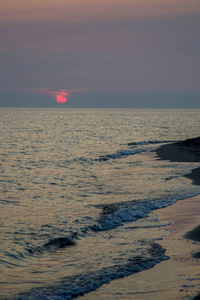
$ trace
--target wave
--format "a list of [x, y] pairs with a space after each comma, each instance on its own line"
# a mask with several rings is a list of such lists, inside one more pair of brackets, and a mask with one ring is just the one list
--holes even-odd
[[173, 204], [178, 201], [190, 197], [200, 194], [200, 191], [194, 194], [183, 197], [168, 199], [155, 200], [133, 201], [125, 203], [103, 204], [95, 205], [96, 208], [100, 208], [101, 212], [99, 216], [99, 219], [95, 221], [93, 225], [86, 226], [66, 236], [63, 236], [51, 238], [41, 245], [30, 245], [24, 249], [24, 253], [18, 253], [13, 257], [13, 254], [9, 254], [5, 256], [11, 256], [16, 260], [22, 260], [28, 256], [37, 256], [42, 254], [46, 252], [57, 251], [62, 248], [76, 246], [78, 239], [83, 238], [91, 234], [91, 232], [108, 231], [114, 228], [121, 226], [126, 223], [135, 221], [139, 219], [148, 217], [149, 213], [154, 210], [163, 208]]
[[[157, 144], [170, 143], [175, 142], [173, 141], [160, 141], [155, 140], [151, 141], [148, 141], [132, 142], [125, 144], [134, 149], [126, 149], [118, 150], [118, 151], [114, 153], [108, 154], [103, 155], [96, 159], [92, 158], [84, 157], [78, 157], [66, 160], [61, 163], [57, 164], [58, 167], [64, 167], [64, 168], [68, 167], [68, 165], [73, 163], [86, 164], [92, 164], [96, 162], [94, 161], [106, 161], [110, 159], [116, 159], [127, 156], [137, 154], [151, 150], [148, 146]], [[139, 146], [147, 146], [147, 148], [142, 148]]]
[[108, 154], [104, 156], [100, 156], [98, 160], [99, 161], [106, 161], [110, 159], [117, 159], [123, 157], [130, 156], [128, 155], [133, 155], [148, 151], [150, 149], [135, 149], [133, 150], [120, 150], [113, 154]]
[[60, 238], [55, 238], [50, 240], [46, 243], [43, 246], [43, 248], [48, 250], [64, 248], [65, 247], [75, 245], [74, 237], [58, 237]]
[[[199, 146], [200, 141], [199, 143], [200, 138], [193, 138], [195, 139], [190, 139], [183, 141], [162, 140], [154, 140], [144, 141], [134, 142], [130, 142], [124, 145], [128, 145], [131, 149], [125, 149], [119, 150], [115, 153], [107, 154], [101, 156], [97, 159], [82, 157], [83, 156], [74, 158], [66, 160], [57, 166], [61, 167], [68, 167], [68, 163], [69, 164], [76, 162], [80, 164], [92, 164], [96, 161], [107, 161], [111, 159], [117, 159], [131, 155], [133, 155], [152, 150], [154, 148], [150, 148], [150, 146], [168, 143], [174, 143], [178, 145], [179, 146], [195, 146], [193, 145]], [[141, 146], [148, 146], [145, 148], [141, 148]]]
[[91, 232], [104, 231], [123, 225], [124, 223], [134, 221], [140, 218], [145, 218], [151, 210], [163, 207], [169, 205], [169, 202], [164, 204], [163, 205], [163, 201], [144, 201], [140, 202], [134, 201], [125, 204], [121, 203], [98, 205], [94, 206], [101, 209], [100, 218], [92, 225], [84, 227], [78, 231], [72, 233], [68, 235], [63, 237], [63, 236], [51, 238], [41, 245], [30, 244], [23, 250], [25, 251], [15, 254], [7, 253], [6, 257], [7, 256], [14, 258], [16, 260], [21, 260], [29, 256], [36, 256], [41, 255], [46, 252], [56, 251], [62, 248], [73, 246], [76, 246], [76, 243], [79, 238], [83, 238], [87, 235], [91, 234]]
[[[173, 141], [160, 141], [154, 140], [152, 141], [148, 141], [132, 142], [125, 144], [135, 149], [121, 150], [120, 150], [112, 154], [108, 154], [101, 156], [96, 160], [100, 161], [106, 161], [112, 159], [117, 159], [119, 158], [137, 154], [151, 150], [148, 146], [155, 144], [171, 143]], [[147, 146], [146, 148], [142, 148], [139, 146]]]
[[4, 254], [8, 257], [13, 259], [16, 261], [22, 261], [28, 257], [31, 256], [36, 256], [41, 255], [48, 251], [49, 252], [58, 250], [67, 247], [74, 246], [76, 245], [76, 241], [79, 237], [77, 232], [75, 232], [71, 234], [71, 235], [63, 237], [64, 236], [59, 237], [55, 237], [50, 239], [42, 245], [37, 245], [31, 244], [30, 243], [28, 247], [25, 247], [23, 252], [16, 251], [16, 253], [5, 252]]
[[168, 141], [164, 140], [162, 141], [154, 140], [152, 141], [146, 141], [134, 142], [130, 142], [126, 144], [129, 146], [140, 146], [152, 144], [157, 144], [168, 143], [175, 142], [173, 141]]
[[200, 193], [200, 191], [197, 193], [183, 197], [177, 198], [179, 197], [166, 200], [162, 200], [140, 201], [134, 201], [129, 203], [123, 204], [111, 204], [101, 205], [102, 209], [101, 216], [97, 224], [95, 224], [89, 228], [94, 231], [104, 231], [109, 230], [116, 227], [121, 226], [125, 223], [135, 221], [142, 218], [146, 218], [150, 212], [150, 211], [163, 208], [173, 204], [179, 200], [183, 200], [189, 197], [192, 197]]
[[176, 202], [176, 200], [166, 201], [160, 200], [154, 201], [142, 201], [138, 202], [136, 201], [125, 203], [106, 204], [102, 205], [96, 205], [96, 207], [101, 209], [100, 218], [94, 224], [81, 228], [81, 229], [66, 236], [63, 236], [51, 238], [41, 245], [30, 244], [25, 248], [23, 252], [18, 252], [15, 254], [7, 253], [6, 256], [11, 257], [15, 260], [21, 261], [31, 256], [38, 256], [43, 254], [46, 252], [58, 251], [60, 249], [69, 247], [76, 246], [77, 240], [91, 234], [91, 232], [106, 231], [110, 230], [116, 227], [121, 226], [125, 223], [135, 221], [141, 218], [147, 217], [150, 211], [156, 209], [165, 207]]
[[155, 200], [151, 201], [147, 201], [133, 202], [122, 205], [115, 209], [116, 210], [110, 213], [106, 213], [102, 212], [101, 218], [99, 220], [98, 224], [96, 224], [90, 227], [92, 231], [104, 231], [109, 230], [116, 227], [121, 226], [125, 223], [135, 221], [139, 219], [147, 217], [150, 211], [166, 207], [176, 202], [178, 200], [169, 200], [165, 201], [161, 200]]
[[[74, 246], [76, 245], [76, 241], [79, 237], [76, 231], [70, 235], [65, 237], [57, 237], [50, 239], [42, 245], [38, 245], [30, 244], [21, 251], [17, 251], [13, 252], [5, 251], [4, 254], [5, 258], [3, 260], [0, 256], [0, 266], [1, 264], [8, 267], [12, 266], [19, 267], [27, 264], [27, 261], [29, 264], [29, 258], [32, 257], [37, 257], [47, 252], [53, 252], [63, 248]], [[79, 236], [83, 236], [83, 234], [81, 235]]]
[[43, 253], [47, 251], [55, 251], [65, 247], [74, 246], [76, 245], [76, 241], [80, 238], [82, 238], [92, 232], [105, 231], [111, 230], [111, 229], [116, 227], [121, 226], [125, 223], [135, 221], [139, 219], [148, 217], [150, 211], [163, 208], [173, 204], [178, 201], [197, 195], [197, 193], [195, 194], [180, 198], [165, 200], [138, 201], [134, 201], [126, 203], [118, 203], [112, 204], [98, 205], [95, 207], [101, 208], [102, 212], [101, 212], [99, 220], [94, 224], [83, 228], [78, 232], [74, 232], [70, 235], [65, 237], [59, 237], [53, 238], [46, 242], [41, 246], [31, 246], [25, 250], [30, 255], [38, 255]]
[[115, 279], [124, 277], [143, 270], [151, 268], [156, 264], [160, 262], [169, 258], [170, 257], [165, 256], [165, 250], [158, 244], [154, 242], [150, 242], [148, 249], [148, 257], [135, 257], [128, 259], [126, 263], [122, 265], [116, 265], [109, 267], [104, 268], [95, 272], [92, 272], [64, 278], [61, 283], [56, 286], [47, 287], [33, 290], [29, 292], [21, 294], [19, 297], [15, 298], [15, 300], [45, 299], [48, 300], [53, 299], [68, 300], [78, 296], [86, 294]]

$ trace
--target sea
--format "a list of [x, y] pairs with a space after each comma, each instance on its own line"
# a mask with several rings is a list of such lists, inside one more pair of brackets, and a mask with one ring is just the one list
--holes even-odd
[[[200, 120], [200, 110], [174, 109], [96, 109], [44, 108], [0, 108], [1, 147], [0, 166], [1, 171], [0, 180], [1, 187], [0, 208], [0, 299], [70, 299], [86, 294], [113, 280], [150, 268], [168, 258], [157, 240], [152, 239], [150, 228], [164, 226], [156, 218], [149, 218], [150, 212], [200, 193], [200, 187], [182, 179], [184, 174], [190, 173], [192, 169], [199, 167], [199, 163], [165, 161], [158, 158], [154, 150], [161, 145], [199, 136]], [[149, 230], [146, 236], [140, 234], [145, 225]]]

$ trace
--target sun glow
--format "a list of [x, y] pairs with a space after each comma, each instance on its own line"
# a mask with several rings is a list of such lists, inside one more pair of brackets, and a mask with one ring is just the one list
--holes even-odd
[[43, 94], [47, 94], [54, 97], [59, 104], [63, 104], [67, 102], [68, 98], [72, 93], [76, 93], [84, 91], [84, 89], [76, 88], [78, 89], [66, 90], [65, 89], [61, 90], [53, 91], [48, 88], [44, 88], [46, 89], [41, 89], [36, 91]]
[[58, 103], [65, 103], [67, 101], [67, 97], [66, 97], [61, 94], [57, 96], [56, 99]]

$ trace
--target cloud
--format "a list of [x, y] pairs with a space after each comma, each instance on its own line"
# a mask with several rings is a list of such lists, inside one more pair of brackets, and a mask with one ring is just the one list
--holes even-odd
[[47, 94], [56, 98], [61, 95], [65, 97], [69, 96], [70, 94], [71, 93], [66, 90], [50, 91], [52, 90], [47, 89], [43, 89], [42, 88], [41, 93]]
[[72, 93], [76, 93], [84, 91], [86, 89], [80, 89], [80, 88], [69, 90], [64, 89], [60, 90], [53, 91], [48, 88], [44, 88], [46, 89], [42, 89], [36, 90], [37, 93], [42, 94], [46, 94], [52, 96], [56, 98], [59, 96], [67, 97], [71, 95]]

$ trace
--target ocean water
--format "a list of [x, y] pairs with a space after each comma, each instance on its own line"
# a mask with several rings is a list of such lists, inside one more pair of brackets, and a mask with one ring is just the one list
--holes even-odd
[[14, 298], [20, 293], [25, 293], [22, 299], [69, 299], [82, 294], [87, 293], [112, 280], [151, 267], [166, 258], [163, 249], [151, 238], [140, 236], [140, 228], [147, 226], [163, 226], [156, 220], [146, 220], [150, 211], [172, 204], [177, 201], [199, 193], [200, 188], [182, 180], [181, 176], [188, 173], [194, 168], [198, 167], [199, 163], [174, 163], [158, 159], [153, 151], [162, 144], [199, 136], [200, 120], [200, 110], [181, 110], [69, 109], [0, 108], [1, 136], [1, 173], [0, 182], [1, 186], [0, 211], [0, 299]]

